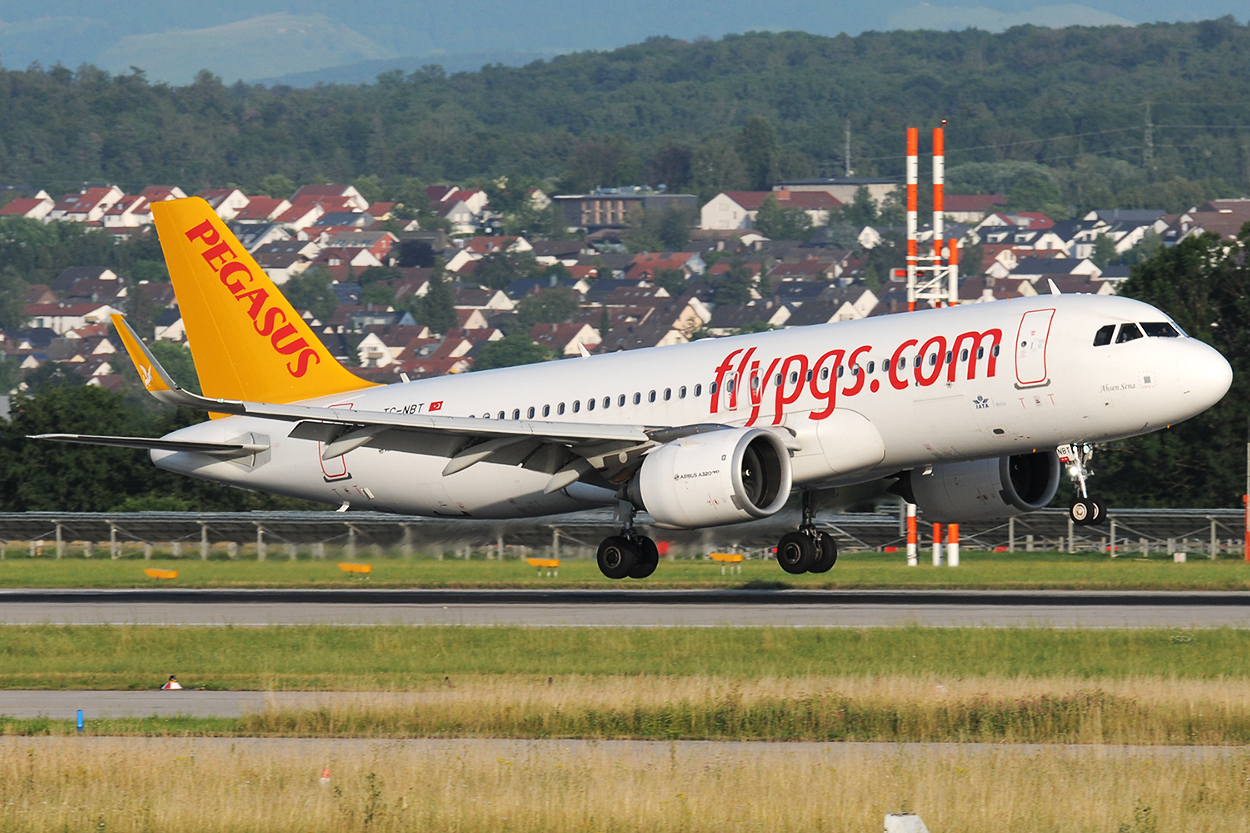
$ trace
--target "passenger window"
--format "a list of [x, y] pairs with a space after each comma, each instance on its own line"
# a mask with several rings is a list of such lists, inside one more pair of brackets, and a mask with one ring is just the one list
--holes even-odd
[[573, 413], [578, 413], [580, 410], [580, 400], [575, 400], [572, 405], [572, 409]]
[[596, 400], [592, 398], [587, 400], [587, 410], [592, 412], [595, 408], [596, 404]]
[[826, 367], [823, 367], [821, 373], [821, 381], [828, 380], [830, 374], [830, 368]]
[[929, 364], [931, 367], [936, 365], [938, 356], [939, 355], [935, 353], [929, 355]]
[[709, 395], [716, 395], [717, 391], [717, 384], [718, 383], [714, 382], [709, 385]]
[[500, 411], [497, 418], [501, 420], [505, 419], [505, 413], [504, 411]]
[[565, 404], [562, 402], [557, 405], [557, 414], [562, 416], [565, 412]]
[[[780, 387], [782, 382], [782, 374], [776, 374], [774, 378], [774, 387]], [[752, 386], [755, 387], [755, 385]]]
[[967, 362], [969, 357], [969, 352], [967, 349], [961, 350], [960, 361]]
[[611, 397], [605, 396], [602, 401], [602, 407], [605, 409], [609, 408], [611, 404]]
[[[618, 397], [618, 407], [623, 407], [626, 403], [626, 395], [620, 394]], [[635, 404], [637, 403], [637, 399], [635, 399]]]
[[1115, 343], [1118, 344], [1129, 342], [1143, 337], [1142, 333], [1136, 324], [1130, 323], [1121, 325], [1119, 333], [1116, 338]]
[[944, 356], [944, 364], [947, 365], [951, 364], [953, 361], [953, 351], [947, 350]]
[[527, 411], [527, 419], [533, 419], [535, 415], [535, 408], [531, 406]]
[[665, 389], [664, 394], [664, 400], [668, 402], [671, 398], [672, 393], [671, 389]]
[[702, 392], [702, 384], [697, 384], [694, 389], [694, 395], [696, 398], [701, 396]]
[[649, 403], [654, 403], [656, 400], [656, 391], [653, 390], [649, 392], [648, 399]]
[[984, 358], [984, 347], [978, 347], [977, 354], [977, 359], [981, 359]]
[[905, 370], [906, 366], [906, 357], [900, 357], [898, 363], [898, 370], [900, 371]]
[[1156, 337], [1175, 338], [1180, 336], [1179, 332], [1170, 323], [1164, 322], [1145, 322], [1140, 325], [1148, 337]]
[[679, 389], [679, 399], [683, 399], [686, 398], [687, 390], [685, 386], [681, 386]]
[[845, 368], [840, 365], [837, 367], [836, 374], [837, 378], [843, 378]]
[[1000, 345], [997, 344], [993, 346], [991, 353], [992, 357], [997, 358], [1000, 353]]
[[805, 381], [811, 383], [813, 375], [813, 371], [809, 369], [806, 373]]
[[520, 419], [520, 410], [518, 409], [514, 409], [512, 417], [515, 421]]
[[872, 374], [875, 369], [875, 362], [870, 361], [867, 366], [867, 373]]
[[1093, 347], [1104, 346], [1111, 344], [1114, 331], [1116, 325], [1105, 325], [1096, 332], [1093, 342]]
[[792, 371], [790, 375], [790, 383], [792, 384], [797, 383], [798, 379], [798, 375], [796, 371]]
[[544, 405], [542, 411], [542, 416], [547, 418], [550, 414], [550, 405]]

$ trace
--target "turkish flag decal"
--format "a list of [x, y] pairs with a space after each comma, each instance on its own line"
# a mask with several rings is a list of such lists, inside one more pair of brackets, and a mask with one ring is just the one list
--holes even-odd
[[430, 412], [439, 411], [441, 410], [443, 405], [443, 401], [431, 402], [428, 409]]

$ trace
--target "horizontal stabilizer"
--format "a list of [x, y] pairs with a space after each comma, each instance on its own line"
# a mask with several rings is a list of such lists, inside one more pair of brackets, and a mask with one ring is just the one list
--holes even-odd
[[237, 442], [215, 442], [117, 436], [70, 434], [30, 435], [30, 439], [46, 440], [82, 444], [180, 452], [196, 452], [226, 458], [254, 455], [268, 449], [268, 445]]

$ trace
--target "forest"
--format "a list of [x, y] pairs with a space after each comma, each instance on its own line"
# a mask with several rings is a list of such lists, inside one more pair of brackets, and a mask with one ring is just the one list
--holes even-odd
[[[487, 66], [478, 72], [447, 74], [439, 66], [380, 75], [374, 84], [289, 88], [224, 84], [206, 71], [187, 87], [148, 83], [140, 67], [117, 77], [90, 66], [0, 70], [0, 184], [65, 192], [87, 182], [114, 182], [131, 193], [151, 183], [177, 184], [190, 192], [230, 183], [258, 193], [268, 176], [303, 183], [375, 176], [393, 192], [404, 179], [429, 182], [527, 178], [570, 192], [600, 185], [648, 183], [710, 196], [723, 189], [753, 187], [789, 177], [844, 175], [848, 166], [858, 176], [900, 176], [905, 126], [932, 127], [947, 118], [948, 177], [952, 191], [1008, 193], [1023, 180], [1035, 203], [1070, 214], [1091, 208], [1152, 206], [1180, 211], [1205, 198], [1246, 194], [1250, 180], [1250, 28], [1226, 18], [1198, 23], [1055, 29], [1024, 26], [1002, 32], [869, 32], [855, 37], [759, 32], [691, 43], [663, 37], [612, 51], [572, 54], [518, 68]], [[769, 129], [744, 143], [744, 127], [753, 116]]]

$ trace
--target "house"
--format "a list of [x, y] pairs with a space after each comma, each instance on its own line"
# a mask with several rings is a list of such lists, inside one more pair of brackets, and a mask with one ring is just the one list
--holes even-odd
[[295, 275], [300, 274], [308, 268], [313, 260], [321, 251], [321, 247], [313, 241], [289, 240], [262, 245], [252, 253], [257, 262], [275, 284], [280, 286]]
[[142, 205], [135, 210], [134, 214], [140, 226], [147, 226], [152, 224], [151, 205], [157, 202], [186, 198], [187, 194], [180, 188], [176, 186], [147, 186], [139, 194], [143, 201]]
[[139, 195], [126, 195], [117, 201], [103, 215], [102, 221], [105, 228], [137, 228], [152, 220], [150, 210], [147, 206], [146, 199]]
[[827, 282], [837, 279], [843, 273], [840, 265], [831, 261], [811, 259], [797, 262], [783, 262], [776, 265], [768, 274], [769, 279], [780, 281], [812, 281]]
[[34, 304], [26, 305], [24, 313], [29, 328], [47, 328], [59, 335], [69, 330], [76, 329], [92, 323], [107, 323], [110, 315], [122, 313], [120, 309], [107, 304], [86, 303], [76, 304], [56, 303], [58, 304]]
[[557, 195], [551, 198], [569, 228], [583, 228], [592, 233], [618, 231], [626, 227], [627, 218], [640, 212], [658, 216], [671, 212], [678, 212], [692, 219], [698, 210], [698, 196], [687, 194], [675, 194], [639, 186], [599, 188], [585, 194]]
[[240, 211], [248, 206], [250, 199], [241, 190], [234, 188], [223, 188], [221, 189], [209, 189], [202, 192], [198, 195], [204, 199], [223, 221], [230, 221], [235, 219]]
[[106, 211], [125, 196], [124, 192], [115, 185], [87, 188], [77, 193], [67, 194], [57, 201], [46, 217], [46, 221], [60, 221], [84, 223], [101, 221]]
[[533, 251], [533, 247], [525, 238], [517, 236], [476, 236], [465, 241], [462, 250], [471, 255], [481, 257], [487, 254], [502, 252], [509, 252], [513, 253]]
[[326, 214], [326, 208], [319, 202], [308, 200], [294, 202], [284, 211], [273, 217], [274, 222], [296, 229], [303, 229], [313, 225], [319, 219]]
[[[41, 304], [56, 303], [59, 299], [58, 295], [51, 290], [47, 285], [41, 284], [32, 284], [27, 287], [27, 291], [23, 297], [23, 304]], [[4, 340], [2, 334], [0, 334], [0, 341]]]
[[580, 355], [583, 346], [589, 351], [594, 351], [603, 340], [597, 329], [585, 323], [564, 323], [560, 324], [536, 324], [528, 334], [533, 341], [552, 350], [561, 355], [572, 357]]
[[947, 193], [943, 194], [943, 213], [946, 218], [958, 223], [977, 224], [984, 220], [988, 215], [1007, 205], [1007, 198], [1002, 195], [985, 194], [965, 195]]
[[456, 283], [453, 287], [454, 293], [454, 304], [457, 309], [470, 310], [474, 309], [485, 310], [491, 312], [512, 311], [516, 305], [504, 291], [477, 286]]
[[154, 336], [155, 340], [181, 343], [186, 341], [185, 326], [178, 306], [163, 310], [156, 319]]
[[1016, 267], [1010, 274], [1010, 278], [1028, 280], [1035, 283], [1042, 277], [1059, 275], [1068, 276], [1080, 276], [1090, 279], [1097, 278], [1102, 271], [1088, 259], [1062, 258], [1042, 258], [1030, 257], [1019, 261]]
[[381, 262], [387, 262], [393, 249], [398, 242], [398, 237], [389, 231], [371, 232], [367, 231], [353, 230], [326, 235], [321, 244], [329, 248], [350, 249], [362, 248], [368, 251]]
[[115, 282], [120, 286], [118, 275], [107, 267], [68, 267], [58, 274], [49, 287], [58, 297], [63, 297], [68, 294], [79, 281], [106, 281]]
[[813, 178], [782, 181], [773, 184], [773, 190], [788, 190], [794, 192], [808, 192], [817, 191], [826, 193], [842, 204], [851, 204], [860, 188], [865, 188], [873, 201], [880, 206], [887, 197], [899, 189], [897, 180], [886, 178], [842, 177], [840, 178]]
[[480, 190], [462, 190], [455, 186], [432, 186], [426, 189], [431, 208], [437, 216], [449, 221], [453, 233], [462, 234], [472, 233], [479, 225], [488, 201], [486, 193]]
[[369, 207], [369, 203], [354, 186], [339, 184], [306, 185], [298, 189], [291, 199], [292, 204], [303, 202], [315, 202], [344, 204], [350, 206], [350, 210], [358, 212], [365, 212]]
[[784, 326], [794, 314], [794, 310], [788, 305], [768, 302], [741, 304], [720, 304], [713, 310], [711, 319], [706, 326], [708, 332], [715, 336], [726, 336], [743, 329], [761, 325], [776, 328]]
[[773, 197], [784, 208], [799, 209], [805, 212], [814, 226], [826, 225], [831, 212], [844, 204], [824, 191], [803, 191], [778, 190], [774, 191], [748, 192], [741, 191], [721, 192], [701, 208], [701, 229], [753, 229], [758, 210], [768, 198]]
[[43, 221], [53, 209], [55, 202], [46, 191], [40, 190], [33, 198], [16, 198], [0, 208], [0, 218], [11, 217], [21, 217]]
[[794, 311], [785, 324], [786, 327], [797, 327], [859, 319], [868, 317], [879, 303], [878, 297], [870, 290], [864, 287], [828, 287], [817, 299], [805, 302]]
[[292, 207], [290, 202], [285, 199], [260, 196], [250, 196], [246, 205], [239, 209], [231, 219], [234, 224], [269, 224]]
[[1188, 237], [1209, 232], [1230, 240], [1235, 239], [1244, 225], [1250, 221], [1250, 199], [1224, 199], [1209, 201], [1173, 218], [1159, 231], [1165, 244], [1172, 245], [1180, 242]]
[[274, 223], [243, 223], [231, 221], [227, 225], [247, 251], [254, 252], [268, 244], [289, 240], [293, 238], [293, 234], [284, 226]]
[[706, 264], [697, 252], [666, 252], [664, 253], [642, 253], [635, 256], [623, 279], [629, 281], [651, 281], [660, 270], [679, 271], [687, 279], [704, 273], [707, 269]]
[[328, 247], [321, 250], [310, 262], [309, 267], [324, 266], [332, 267], [349, 266], [357, 270], [372, 267], [380, 267], [384, 263], [367, 248], [354, 248]]
[[373, 222], [383, 222], [392, 219], [393, 213], [398, 204], [395, 202], [387, 202], [379, 201], [370, 204], [365, 210], [365, 214], [372, 218]]

